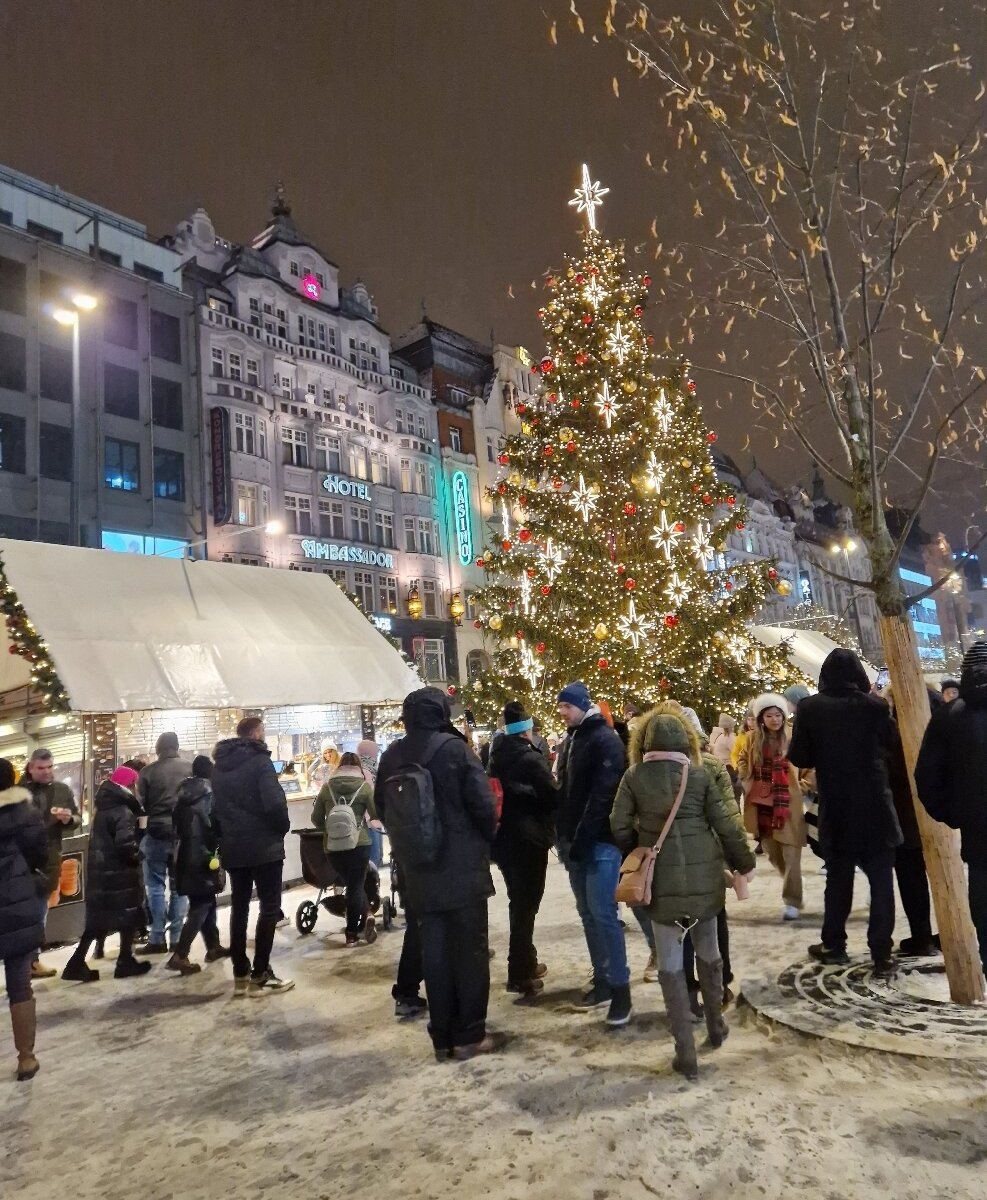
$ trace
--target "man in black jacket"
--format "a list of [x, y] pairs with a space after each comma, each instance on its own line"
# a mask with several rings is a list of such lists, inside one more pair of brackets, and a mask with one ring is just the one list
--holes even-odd
[[442, 832], [442, 842], [437, 861], [426, 869], [398, 861], [404, 885], [408, 920], [418, 922], [430, 1016], [429, 1030], [437, 1058], [464, 1060], [502, 1048], [503, 1038], [485, 1032], [489, 994], [488, 899], [494, 892], [490, 871], [490, 847], [496, 831], [496, 814], [490, 786], [479, 761], [460, 734], [451, 727], [448, 697], [439, 689], [428, 687], [410, 693], [404, 701], [402, 717], [407, 734], [385, 750], [379, 765], [375, 789], [375, 806], [386, 822], [388, 781], [397, 771], [431, 753], [426, 769], [431, 777], [436, 811]]
[[577, 1006], [585, 1012], [608, 1004], [607, 1025], [627, 1025], [631, 1015], [630, 979], [623, 933], [614, 897], [622, 858], [610, 831], [610, 817], [616, 792], [625, 767], [625, 750], [617, 733], [610, 727], [582, 681], [568, 684], [558, 696], [558, 712], [570, 730], [559, 752], [557, 771], [560, 784], [560, 803], [557, 821], [560, 859], [566, 867], [587, 942], [593, 969], [593, 984]]
[[140, 772], [137, 787], [137, 794], [147, 818], [146, 830], [141, 845], [144, 884], [151, 921], [148, 941], [141, 954], [165, 954], [169, 948], [165, 938], [166, 927], [172, 951], [177, 945], [188, 908], [187, 899], [179, 894], [175, 886], [174, 871], [175, 836], [173, 820], [180, 784], [192, 774], [191, 762], [181, 758], [178, 735], [173, 732], [164, 732], [158, 737], [155, 748], [157, 759]]
[[549, 851], [555, 840], [554, 815], [559, 793], [548, 760], [535, 743], [534, 722], [519, 702], [509, 702], [503, 710], [504, 734], [492, 745], [487, 774], [500, 780], [504, 795], [502, 815], [494, 846], [494, 859], [503, 874], [508, 893], [510, 932], [507, 990], [527, 996], [535, 995], [542, 990], [546, 967], [539, 962], [533, 942], [534, 925], [544, 892]]
[[963, 660], [958, 699], [934, 714], [925, 734], [917, 763], [915, 775], [919, 798], [932, 818], [961, 831], [961, 854], [967, 864], [970, 912], [977, 932], [982, 962], [987, 971], [987, 641], [978, 641], [967, 653]]
[[798, 768], [815, 769], [819, 802], [819, 844], [827, 869], [821, 944], [809, 947], [810, 956], [826, 964], [846, 963], [846, 925], [852, 906], [855, 869], [859, 866], [867, 875], [871, 891], [868, 942], [876, 976], [891, 974], [895, 915], [893, 877], [895, 849], [903, 840], [889, 785], [888, 758], [893, 749], [894, 725], [887, 702], [870, 693], [870, 682], [856, 654], [847, 649], [834, 649], [820, 668], [819, 693], [798, 703], [788, 758]]
[[[228, 873], [232, 891], [230, 937], [236, 997], [288, 991], [294, 986], [293, 981], [279, 979], [269, 964], [275, 929], [280, 916], [285, 837], [290, 828], [287, 802], [264, 739], [264, 725], [259, 717], [246, 717], [237, 725], [237, 737], [218, 742], [214, 754], [212, 819], [218, 830], [221, 861]], [[252, 966], [246, 950], [249, 904], [255, 886], [260, 906], [255, 932], [255, 952]]]

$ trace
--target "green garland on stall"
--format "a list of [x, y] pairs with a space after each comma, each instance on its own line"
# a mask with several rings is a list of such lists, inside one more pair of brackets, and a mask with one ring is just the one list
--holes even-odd
[[50, 713], [64, 713], [70, 711], [70, 700], [49, 653], [48, 644], [43, 640], [30, 620], [6, 574], [5, 564], [0, 556], [0, 608], [5, 616], [7, 633], [10, 640], [9, 653], [20, 656], [30, 664], [32, 687], [41, 694], [45, 708]]

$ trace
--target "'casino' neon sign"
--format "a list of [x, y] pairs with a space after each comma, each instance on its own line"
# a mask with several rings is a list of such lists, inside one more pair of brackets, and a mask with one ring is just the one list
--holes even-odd
[[468, 480], [464, 471], [456, 471], [452, 478], [452, 493], [455, 534], [460, 565], [469, 565], [473, 558], [473, 547]]

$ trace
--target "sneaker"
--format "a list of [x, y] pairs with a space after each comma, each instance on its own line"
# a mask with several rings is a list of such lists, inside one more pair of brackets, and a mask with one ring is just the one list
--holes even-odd
[[651, 951], [648, 962], [644, 970], [643, 978], [644, 982], [649, 983], [658, 982], [659, 975], [656, 951]]
[[630, 985], [619, 985], [612, 988], [612, 997], [606, 1020], [607, 1026], [615, 1028], [625, 1026], [630, 1022], [632, 1011]]
[[455, 1061], [468, 1061], [477, 1056], [500, 1052], [505, 1046], [508, 1038], [502, 1033], [492, 1033], [485, 1036], [481, 1041], [463, 1046], [457, 1046], [452, 1049], [451, 1056]]
[[536, 978], [517, 982], [508, 982], [506, 986], [507, 992], [529, 997], [539, 994], [544, 988], [544, 983], [542, 979]]
[[580, 1001], [573, 1005], [574, 1010], [584, 1012], [590, 1012], [598, 1008], [609, 1005], [612, 1000], [612, 989], [608, 983], [596, 983], [581, 997]]
[[359, 945], [359, 935], [355, 933], [345, 932], [345, 946], [348, 948], [352, 948]]
[[84, 983], [90, 983], [98, 980], [100, 976], [99, 971], [89, 968], [84, 962], [75, 964], [71, 959], [61, 973], [62, 980]]
[[141, 962], [134, 958], [128, 958], [124, 959], [118, 959], [114, 972], [114, 978], [120, 978], [137, 977], [146, 974], [152, 969], [153, 964], [146, 962]]
[[835, 950], [827, 948], [823, 943], [809, 946], [808, 951], [809, 956], [824, 965], [844, 965], [849, 963], [849, 957], [844, 949]]
[[889, 980], [895, 977], [896, 973], [896, 964], [893, 958], [888, 957], [874, 960], [872, 970], [872, 977], [879, 980]]
[[268, 968], [261, 976], [250, 975], [248, 992], [250, 996], [256, 998], [262, 995], [272, 993], [281, 993], [289, 991], [295, 987], [294, 981], [288, 979], [282, 980], [275, 975], [272, 968]]
[[201, 965], [190, 962], [187, 958], [180, 958], [177, 953], [173, 953], [165, 964], [165, 969], [174, 971], [180, 973], [183, 977], [196, 974], [201, 971]]
[[217, 945], [208, 949], [205, 954], [204, 958], [207, 963], [210, 963], [231, 957], [231, 950], [227, 947], [221, 945]]
[[428, 1008], [427, 1000], [420, 996], [395, 998], [395, 1017], [403, 1019], [414, 1018], [427, 1012]]
[[791, 905], [784, 905], [782, 917], [783, 922], [791, 922], [799, 920], [801, 914], [799, 909]]
[[58, 973], [56, 969], [47, 966], [39, 960], [35, 960], [32, 964], [30, 973], [31, 981], [51, 978], [55, 977]]
[[145, 945], [138, 948], [135, 953], [142, 955], [156, 955], [169, 953], [169, 949], [165, 941], [156, 942], [152, 941], [148, 941]]
[[899, 952], [904, 956], [927, 957], [935, 956], [940, 953], [940, 948], [931, 937], [927, 940], [910, 937], [899, 942]]
[[376, 929], [376, 923], [375, 919], [372, 915], [367, 917], [363, 932], [363, 934], [366, 944], [373, 944], [377, 939], [378, 935]]
[[248, 995], [250, 980], [250, 976], [234, 977], [234, 988], [233, 999], [239, 999], [244, 998]]

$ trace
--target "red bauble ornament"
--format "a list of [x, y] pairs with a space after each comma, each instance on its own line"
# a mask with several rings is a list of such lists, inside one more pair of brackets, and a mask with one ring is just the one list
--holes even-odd
[[654, 336], [649, 334], [646, 338], [646, 341], [649, 346], [653, 346], [655, 341]]
[[546, 649], [546, 645], [543, 641], [536, 644], [536, 652], [543, 655]]
[[483, 629], [483, 622], [476, 618], [473, 622], [473, 627], [476, 629]]
[[574, 281], [578, 284], [582, 284], [585, 280], [585, 277], [582, 272], [578, 272], [574, 277]]
[[623, 505], [623, 510], [626, 515], [631, 516], [635, 514], [637, 510], [636, 503], [629, 501]]
[[710, 444], [714, 444], [718, 439], [718, 434], [714, 431], [710, 431], [707, 435], [707, 439]]
[[570, 402], [572, 408], [576, 408], [580, 407], [582, 402], [580, 397], [573, 397]]
[[685, 523], [680, 521], [675, 524], [675, 530], [680, 533], [685, 532]]
[[447, 693], [449, 696], [453, 696], [457, 694], [457, 689], [455, 685], [450, 684], [447, 688]]
[[624, 574], [626, 570], [626, 566], [622, 563], [618, 563], [616, 566], [616, 570], [618, 574]]
[[727, 580], [724, 585], [725, 589], [729, 592], [733, 590], [734, 585], [731, 580]]
[[540, 589], [542, 596], [548, 596], [551, 592], [551, 586], [547, 584], [543, 584]]
[[585, 313], [582, 317], [582, 322], [584, 325], [588, 325], [592, 324], [593, 320], [593, 315], [589, 313]]
[[692, 492], [698, 494], [701, 490], [701, 486], [698, 484], [692, 484]]
[[577, 448], [577, 444], [573, 441], [566, 442], [566, 450], [571, 453], [575, 452]]
[[532, 535], [530, 529], [526, 528], [521, 528], [518, 532], [518, 538], [522, 543], [526, 543], [530, 542]]
[[695, 393], [697, 389], [697, 385], [694, 381], [690, 380], [687, 384], [687, 388], [690, 393]]
[[547, 356], [541, 360], [540, 367], [543, 374], [550, 374], [554, 369], [555, 364], [551, 358]]
[[534, 578], [536, 574], [536, 570], [533, 568], [527, 568], [526, 573], [528, 578]]
[[773, 581], [778, 578], [778, 571], [773, 567], [768, 570], [767, 574], [769, 579]]
[[663, 677], [659, 681], [659, 688], [664, 691], [667, 691], [670, 687], [670, 682], [667, 678]]
[[703, 503], [708, 506], [713, 503], [713, 498], [709, 493], [705, 493], [702, 498]]
[[546, 315], [546, 309], [542, 308], [537, 310], [537, 316], [539, 320], [543, 320]]
[[652, 282], [651, 275], [645, 274], [641, 280], [642, 285], [646, 288], [651, 286]]
[[531, 373], [536, 374], [540, 374], [540, 369], [537, 364], [533, 364], [530, 368]]
[[524, 640], [525, 636], [523, 631], [519, 630], [515, 630], [515, 636], [520, 640]]
[[507, 552], [510, 551], [512, 547], [512, 542], [508, 539], [504, 539], [501, 544], [503, 552]]
[[527, 495], [521, 494], [518, 498], [518, 502], [521, 507], [526, 507], [528, 502]]
[[632, 578], [626, 578], [624, 585], [627, 590], [633, 590], [636, 586], [636, 581]]
[[8, 648], [8, 653], [12, 655], [18, 654], [18, 649], [16, 645], [11, 644]]
[[597, 665], [600, 670], [604, 670], [608, 669], [609, 665], [609, 661], [604, 657], [599, 657]]
[[575, 358], [576, 364], [581, 366], [586, 364], [589, 360], [589, 355], [582, 351], [576, 353]]
[[544, 456], [549, 457], [554, 454], [554, 446], [551, 444], [545, 444], [543, 451]]
[[509, 464], [510, 459], [508, 454], [502, 452], [498, 457], [498, 463], [505, 466]]
[[736, 523], [736, 528], [739, 532], [746, 528], [745, 522], [741, 521]]
[[597, 276], [599, 273], [599, 267], [594, 264], [589, 267], [589, 273], [593, 276]]
[[516, 406], [516, 411], [518, 414], [522, 414], [527, 411], [527, 405], [523, 403], [518, 403]]
[[481, 568], [485, 567], [485, 562], [484, 557], [480, 556], [476, 558], [475, 563], [476, 566]]
[[643, 314], [644, 310], [642, 305], [636, 305], [634, 308], [634, 315], [640, 318]]
[[497, 487], [498, 494], [502, 495], [506, 494], [507, 490], [507, 485], [502, 482]]
[[541, 419], [538, 417], [532, 418], [531, 425], [536, 428], [540, 423]]
[[563, 482], [561, 478], [557, 477], [553, 477], [552, 482], [551, 480], [553, 489], [557, 490], [561, 490], [563, 486]]
[[664, 623], [667, 628], [674, 628], [679, 622], [679, 618], [674, 614], [667, 614], [664, 618]]
[[735, 506], [737, 501], [735, 496], [728, 496], [726, 500], [727, 505], [731, 507]]
[[557, 401], [559, 395], [555, 392], [549, 392], [546, 398], [548, 401], [553, 403]]

